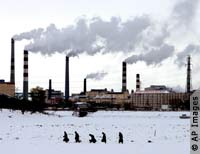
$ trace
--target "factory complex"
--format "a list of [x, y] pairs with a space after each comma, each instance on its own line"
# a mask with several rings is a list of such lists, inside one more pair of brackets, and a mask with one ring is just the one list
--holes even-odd
[[[87, 90], [87, 78], [83, 79], [83, 91], [77, 94], [72, 93], [71, 97], [70, 95], [69, 63], [69, 58], [70, 57], [66, 56], [65, 79], [65, 94], [59, 90], [54, 90], [52, 87], [52, 81], [53, 80], [49, 79], [49, 88], [44, 91], [45, 96], [44, 103], [49, 104], [57, 104], [61, 102], [69, 103], [84, 102], [95, 104], [100, 107], [110, 107], [120, 109], [143, 110], [186, 110], [189, 105], [190, 96], [192, 92], [191, 87], [191, 59], [189, 55], [187, 58], [187, 67], [186, 92], [176, 92], [172, 89], [163, 85], [152, 85], [148, 87], [141, 91], [141, 83], [140, 74], [136, 74], [136, 85], [135, 90], [129, 91], [127, 89], [127, 66], [126, 62], [122, 62], [122, 79], [121, 83], [122, 87], [120, 92], [115, 92], [114, 90], [102, 89], [95, 89]], [[2, 79], [0, 82], [0, 95], [6, 95], [10, 97], [16, 97], [15, 88], [15, 43], [14, 39], [11, 39], [11, 59], [10, 78], [10, 82], [6, 82]], [[23, 84], [23, 91], [22, 95], [24, 100], [30, 100], [31, 93], [28, 86], [28, 51], [24, 49]]]

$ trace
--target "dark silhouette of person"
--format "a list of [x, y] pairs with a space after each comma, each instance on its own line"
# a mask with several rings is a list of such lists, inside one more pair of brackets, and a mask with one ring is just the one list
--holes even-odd
[[123, 145], [123, 135], [120, 131], [119, 133], [119, 143], [122, 143]]
[[75, 141], [76, 143], [80, 143], [82, 141], [79, 139], [79, 135], [75, 130]]
[[89, 141], [91, 143], [96, 143], [97, 142], [94, 136], [95, 135], [89, 134], [90, 138], [91, 137]]
[[102, 142], [106, 143], [106, 135], [103, 131], [102, 134], [103, 135], [101, 141]]
[[67, 134], [65, 130], [64, 132], [63, 141], [67, 143], [68, 141], [69, 143], [69, 139]]

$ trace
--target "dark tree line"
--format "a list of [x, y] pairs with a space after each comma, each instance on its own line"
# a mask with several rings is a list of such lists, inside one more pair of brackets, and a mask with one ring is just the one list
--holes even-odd
[[22, 112], [22, 113], [26, 111], [37, 112], [42, 112], [46, 106], [45, 105], [44, 103], [32, 101], [24, 100], [20, 100], [16, 98], [7, 96], [5, 95], [0, 95], [0, 108], [10, 109], [15, 110], [21, 110]]

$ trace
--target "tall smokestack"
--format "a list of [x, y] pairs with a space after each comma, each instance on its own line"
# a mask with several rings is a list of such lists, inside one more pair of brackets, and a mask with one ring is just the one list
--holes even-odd
[[65, 77], [65, 99], [68, 100], [69, 96], [69, 58], [70, 57], [66, 56], [66, 64]]
[[84, 78], [84, 94], [86, 94], [87, 90], [87, 80], [88, 79]]
[[26, 100], [28, 100], [28, 51], [26, 50], [24, 50], [24, 66], [23, 81], [23, 98]]
[[186, 92], [189, 93], [191, 92], [191, 59], [190, 54], [187, 58], [187, 80], [186, 83], [187, 81], [186, 86], [187, 87]]
[[126, 75], [126, 62], [123, 62], [122, 65], [122, 92], [125, 92], [127, 90], [126, 85], [127, 84], [126, 77], [127, 73]]
[[11, 83], [15, 84], [15, 42], [13, 38], [11, 40], [11, 68], [10, 77], [10, 81]]
[[140, 91], [140, 85], [141, 87], [140, 82], [140, 74], [136, 74], [136, 91]]
[[51, 99], [52, 87], [52, 81], [53, 80], [49, 79], [49, 86], [48, 95], [48, 99]]

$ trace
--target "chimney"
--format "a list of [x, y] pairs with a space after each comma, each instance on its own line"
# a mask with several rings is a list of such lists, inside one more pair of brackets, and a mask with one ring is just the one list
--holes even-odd
[[191, 92], [191, 59], [190, 54], [187, 58], [187, 80], [186, 83], [187, 81], [186, 86], [187, 87], [186, 92], [189, 93]]
[[140, 74], [136, 74], [136, 92], [140, 91], [140, 86], [141, 88], [140, 81]]
[[53, 80], [49, 79], [49, 86], [48, 95], [48, 99], [51, 99], [52, 89], [52, 81]]
[[127, 84], [126, 77], [126, 62], [123, 62], [122, 65], [122, 92], [125, 92], [127, 90], [126, 85]]
[[86, 94], [87, 90], [87, 79], [85, 77], [84, 82], [84, 94]]
[[23, 81], [23, 98], [26, 100], [28, 100], [28, 51], [26, 50], [24, 50], [24, 66]]
[[11, 68], [10, 72], [11, 70], [10, 75], [10, 82], [14, 84], [15, 84], [15, 42], [13, 38], [11, 40]]
[[69, 58], [70, 57], [66, 56], [66, 64], [65, 77], [65, 99], [68, 100], [69, 96]]

